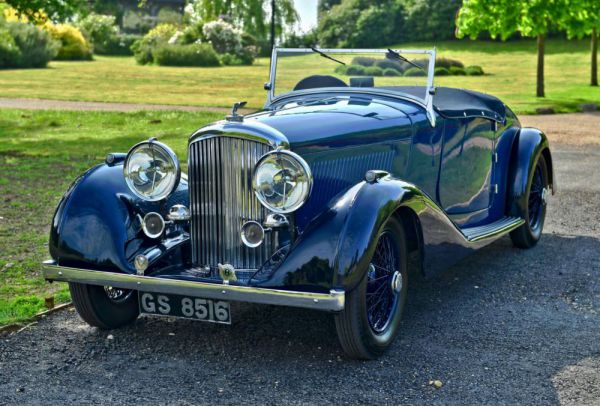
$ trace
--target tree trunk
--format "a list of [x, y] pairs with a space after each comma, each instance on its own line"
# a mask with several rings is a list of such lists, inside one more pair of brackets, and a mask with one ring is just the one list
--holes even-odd
[[275, 19], [276, 7], [275, 0], [271, 0], [271, 28], [270, 26], [271, 34], [270, 32], [271, 38], [271, 49], [272, 51], [275, 45]]
[[598, 38], [597, 27], [594, 27], [592, 31], [591, 42], [591, 86], [598, 86], [597, 58]]
[[545, 97], [544, 82], [544, 65], [545, 43], [545, 37], [543, 34], [539, 34], [537, 38], [537, 80], [536, 97]]

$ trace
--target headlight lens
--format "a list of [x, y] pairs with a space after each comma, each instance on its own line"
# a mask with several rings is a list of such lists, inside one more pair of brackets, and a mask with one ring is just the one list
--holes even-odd
[[259, 159], [255, 170], [253, 180], [253, 186], [256, 195], [260, 202], [271, 211], [278, 213], [290, 213], [301, 207], [309, 196], [312, 186], [312, 175], [309, 166], [301, 157], [294, 153], [286, 150], [281, 150], [268, 153]]
[[179, 162], [175, 154], [170, 148], [163, 144], [154, 140], [149, 140], [136, 145], [130, 150], [124, 163], [124, 174], [127, 184], [134, 194], [143, 199], [149, 201], [157, 201], [165, 198], [177, 187], [180, 177], [180, 167]]

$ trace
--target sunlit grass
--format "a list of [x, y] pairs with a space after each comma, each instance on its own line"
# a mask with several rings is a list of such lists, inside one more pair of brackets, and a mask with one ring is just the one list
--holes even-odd
[[[130, 57], [97, 57], [93, 62], [52, 62], [48, 69], [0, 71], [0, 96], [75, 100], [230, 107], [235, 101], [248, 100], [250, 108], [261, 108], [267, 95], [262, 86], [269, 76], [269, 59], [259, 58], [254, 65], [245, 67], [191, 68], [140, 66]], [[481, 65], [486, 72], [486, 76], [453, 76], [436, 78], [437, 85], [472, 89], [496, 95], [519, 113], [529, 113], [540, 107], [552, 107], [559, 111], [575, 111], [581, 103], [600, 103], [600, 91], [588, 85], [590, 64], [589, 46], [586, 41], [549, 40], [547, 46], [546, 69], [546, 98], [535, 98], [536, 74], [536, 46], [534, 41], [492, 42], [462, 40], [436, 43], [401, 44], [396, 48], [429, 48], [436, 45], [440, 56], [458, 59], [466, 65]], [[323, 74], [333, 70], [337, 64], [315, 56], [314, 60], [323, 67]], [[291, 87], [305, 68], [298, 66], [295, 73], [288, 76], [286, 86]]]
[[0, 325], [26, 319], [44, 309], [44, 297], [55, 296], [55, 304], [70, 300], [66, 283], [46, 284], [41, 275], [41, 262], [48, 258], [48, 240], [49, 226], [55, 208], [64, 192], [75, 177], [90, 167], [101, 162], [107, 152], [125, 152], [134, 144], [150, 136], [155, 136], [172, 147], [182, 160], [186, 160], [186, 145], [188, 136], [197, 128], [223, 116], [213, 113], [159, 112], [119, 113], [0, 110]]

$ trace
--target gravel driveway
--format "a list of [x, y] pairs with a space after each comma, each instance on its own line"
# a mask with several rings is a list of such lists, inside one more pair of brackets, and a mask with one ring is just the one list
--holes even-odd
[[[0, 404], [59, 404], [68, 403], [125, 404], [140, 403], [163, 404], [306, 404], [325, 403], [348, 404], [552, 404], [600, 405], [600, 205], [600, 152], [594, 147], [553, 145], [559, 192], [550, 202], [545, 233], [538, 247], [527, 251], [513, 249], [507, 237], [482, 250], [434, 280], [412, 280], [401, 336], [381, 361], [361, 362], [346, 360], [337, 344], [332, 317], [327, 314], [266, 306], [236, 305], [233, 309], [234, 323], [230, 328], [180, 320], [141, 318], [133, 326], [108, 333], [86, 326], [73, 311], [61, 311], [19, 333], [0, 337]], [[439, 379], [444, 385], [438, 390], [428, 382]]]

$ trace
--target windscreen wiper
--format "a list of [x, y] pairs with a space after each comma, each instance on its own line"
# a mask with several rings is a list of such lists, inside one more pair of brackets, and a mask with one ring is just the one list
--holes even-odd
[[338, 60], [320, 51], [313, 47], [310, 47], [311, 50], [316, 53], [320, 54], [321, 56], [336, 62], [342, 64], [342, 65], [346, 65], [347, 64], [342, 61]]
[[395, 59], [400, 60], [420, 69], [426, 72], [426, 70], [421, 66], [409, 60], [401, 55], [397, 52], [391, 49], [388, 49], [388, 51], [386, 54], [386, 58], [391, 59]]

